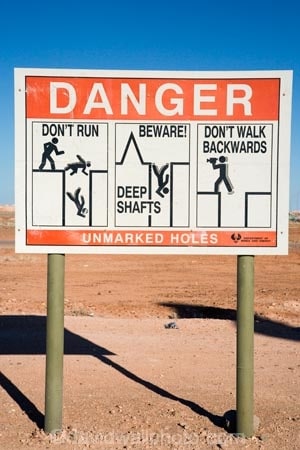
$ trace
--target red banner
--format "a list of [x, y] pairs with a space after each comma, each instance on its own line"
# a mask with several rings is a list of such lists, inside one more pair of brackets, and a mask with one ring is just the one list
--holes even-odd
[[132, 246], [161, 247], [161, 246], [184, 247], [276, 247], [277, 233], [273, 231], [248, 231], [246, 230], [233, 232], [231, 231], [201, 231], [189, 230], [185, 231], [167, 230], [163, 231], [139, 230], [91, 230], [79, 230], [27, 230], [27, 245], [70, 246], [124, 246], [128, 247]]
[[278, 102], [280, 85], [280, 79], [180, 79], [112, 78], [57, 77], [27, 76], [26, 81], [26, 118], [52, 119], [137, 120], [223, 120], [279, 120], [279, 106]]

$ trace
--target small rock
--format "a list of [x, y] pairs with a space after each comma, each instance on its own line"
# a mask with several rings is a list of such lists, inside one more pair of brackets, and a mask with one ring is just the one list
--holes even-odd
[[255, 414], [253, 417], [253, 433], [257, 433], [258, 430], [260, 425], [260, 420]]
[[259, 435], [258, 438], [259, 440], [264, 442], [268, 440], [268, 436], [263, 434], [261, 435]]
[[163, 326], [167, 329], [178, 329], [178, 327], [176, 323], [177, 322], [170, 322], [166, 324]]
[[245, 434], [243, 433], [235, 433], [237, 432], [233, 433], [233, 436], [237, 438], [245, 438]]
[[[236, 410], [230, 410], [226, 412], [225, 413], [223, 417], [224, 423], [224, 429], [230, 433], [236, 433], [236, 425], [237, 419], [236, 414]], [[253, 417], [253, 432], [254, 434], [258, 431], [260, 423], [260, 422], [259, 418], [255, 415]]]
[[236, 430], [236, 411], [234, 410], [228, 410], [230, 411], [226, 411], [223, 417], [224, 423], [224, 429], [230, 433], [234, 433]]

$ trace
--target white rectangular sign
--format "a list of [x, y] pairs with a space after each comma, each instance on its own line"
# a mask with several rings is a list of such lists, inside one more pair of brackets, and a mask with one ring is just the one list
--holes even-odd
[[166, 253], [189, 254], [285, 254], [288, 250], [288, 201], [292, 71], [214, 72], [175, 72], [15, 69], [15, 114], [16, 144], [15, 172], [16, 178], [16, 252], [49, 253]]

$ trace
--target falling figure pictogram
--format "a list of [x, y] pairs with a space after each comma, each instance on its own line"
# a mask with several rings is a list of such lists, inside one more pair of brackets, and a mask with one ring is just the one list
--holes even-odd
[[77, 215], [81, 217], [85, 218], [87, 213], [88, 213], [88, 209], [84, 207], [85, 203], [85, 200], [83, 195], [82, 194], [80, 195], [81, 188], [79, 187], [78, 187], [73, 194], [69, 192], [67, 192], [67, 195], [70, 199], [75, 205], [77, 209]]

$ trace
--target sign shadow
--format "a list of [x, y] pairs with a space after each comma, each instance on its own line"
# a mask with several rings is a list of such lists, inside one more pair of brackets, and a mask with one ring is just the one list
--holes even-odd
[[[187, 407], [197, 414], [207, 418], [217, 427], [224, 428], [224, 416], [220, 416], [212, 413], [194, 402], [180, 397], [140, 377], [109, 358], [115, 354], [83, 337], [65, 329], [64, 336], [64, 355], [80, 355], [93, 356], [103, 363], [114, 369], [129, 379], [139, 384], [145, 388], [163, 397], [173, 401], [178, 402]], [[46, 316], [0, 316], [0, 355], [44, 355], [46, 350]], [[3, 388], [18, 405], [31, 421], [35, 423], [39, 428], [43, 428], [44, 420], [44, 415], [36, 407], [5, 374], [1, 373], [0, 382]]]
[[[212, 319], [236, 321], [236, 309], [215, 307], [209, 306], [190, 304], [171, 302], [163, 302], [158, 305], [168, 308], [172, 311], [175, 312], [178, 318], [192, 319], [195, 318]], [[272, 337], [297, 341], [300, 341], [300, 327], [294, 327], [283, 322], [275, 321], [254, 313], [254, 331], [257, 333]]]

